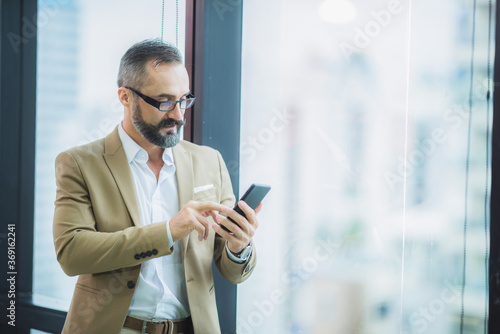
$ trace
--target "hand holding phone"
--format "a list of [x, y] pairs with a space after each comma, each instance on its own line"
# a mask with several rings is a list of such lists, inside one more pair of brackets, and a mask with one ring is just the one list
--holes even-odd
[[[244, 201], [248, 205], [254, 210], [256, 209], [270, 190], [272, 188], [268, 185], [260, 184], [252, 184], [240, 199], [240, 201]], [[246, 218], [246, 216], [243, 211], [239, 207], [237, 202], [233, 209], [234, 210], [241, 215]], [[225, 231], [230, 232], [224, 225], [220, 225]], [[229, 217], [228, 218], [230, 221], [239, 226], [234, 220]]]

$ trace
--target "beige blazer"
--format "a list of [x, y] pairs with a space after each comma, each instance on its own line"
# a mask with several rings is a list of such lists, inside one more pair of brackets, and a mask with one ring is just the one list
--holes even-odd
[[[152, 258], [169, 255], [175, 250], [168, 243], [165, 221], [144, 226], [141, 222], [139, 208], [131, 172], [116, 128], [111, 134], [104, 138], [83, 146], [73, 148], [60, 154], [56, 160], [56, 173], [57, 191], [53, 230], [54, 242], [58, 261], [65, 273], [71, 276], [79, 275], [63, 331], [69, 334], [108, 334], [120, 332], [130, 305], [141, 268], [141, 263]], [[208, 241], [198, 241], [196, 232], [183, 239], [181, 247], [189, 305], [195, 333], [220, 334], [212, 271], [212, 258], [223, 277], [235, 284], [246, 280], [253, 270], [256, 262], [256, 253], [254, 247], [250, 260], [244, 264], [237, 264], [229, 259], [225, 250], [225, 241], [211, 229]], [[173, 148], [178, 188], [179, 205], [181, 209], [189, 200], [218, 202], [231, 207], [235, 201], [228, 172], [219, 152], [210, 148], [182, 141]], [[194, 188], [213, 183], [214, 187], [194, 194]]]

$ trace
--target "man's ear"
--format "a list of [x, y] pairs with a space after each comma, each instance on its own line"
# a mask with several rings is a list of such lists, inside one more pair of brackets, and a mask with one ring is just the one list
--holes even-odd
[[118, 97], [121, 104], [126, 107], [130, 106], [132, 102], [131, 95], [131, 91], [128, 89], [124, 87], [120, 87], [118, 90]]

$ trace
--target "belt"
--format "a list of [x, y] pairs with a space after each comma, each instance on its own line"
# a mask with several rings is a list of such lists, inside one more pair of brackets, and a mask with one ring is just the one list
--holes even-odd
[[179, 320], [163, 320], [159, 321], [153, 320], [144, 320], [129, 316], [127, 316], [123, 326], [124, 327], [136, 330], [142, 333], [155, 334], [194, 334], [191, 317]]

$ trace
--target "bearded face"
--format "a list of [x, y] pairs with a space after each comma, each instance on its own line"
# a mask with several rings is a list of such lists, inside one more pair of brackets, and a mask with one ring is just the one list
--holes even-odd
[[[177, 120], [170, 118], [162, 119], [157, 125], [149, 124], [144, 120], [142, 111], [137, 102], [134, 102], [132, 121], [133, 124], [139, 133], [150, 143], [162, 148], [168, 148], [173, 147], [179, 143], [180, 139], [180, 131], [185, 122], [184, 120]], [[161, 134], [161, 130], [167, 128], [172, 127], [175, 126], [175, 128], [170, 130], [164, 135]]]

